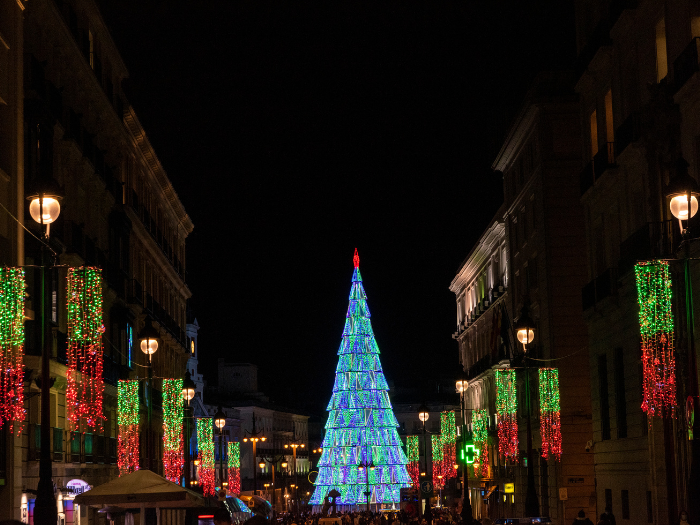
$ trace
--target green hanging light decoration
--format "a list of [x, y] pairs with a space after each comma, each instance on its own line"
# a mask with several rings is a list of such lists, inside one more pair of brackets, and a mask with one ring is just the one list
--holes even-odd
[[454, 411], [446, 411], [441, 413], [441, 432], [443, 447], [443, 470], [442, 475], [445, 480], [450, 479], [457, 476], [457, 470], [453, 467], [456, 463], [456, 420]]
[[668, 262], [656, 260], [638, 263], [635, 267], [635, 272], [638, 296], [640, 329], [641, 337], [643, 380], [643, 392], [642, 409], [650, 417], [666, 414], [675, 417], [676, 403], [675, 355], [674, 348], [674, 323], [671, 305], [671, 279]]
[[7, 422], [10, 427], [10, 432], [14, 431], [14, 424], [18, 422], [18, 431], [21, 431], [21, 424], [25, 416], [25, 411], [23, 403], [23, 392], [24, 370], [23, 360], [24, 338], [24, 305], [25, 287], [24, 270], [20, 268], [0, 268], [0, 429]]
[[406, 453], [408, 461], [407, 468], [410, 477], [414, 488], [418, 489], [420, 484], [420, 468], [419, 463], [420, 459], [419, 450], [419, 436], [407, 436], [406, 441]]
[[441, 435], [431, 435], [432, 457], [432, 471], [433, 485], [439, 489], [444, 487], [445, 478], [444, 475], [444, 458], [443, 441]]
[[519, 446], [517, 412], [517, 396], [516, 373], [513, 369], [495, 370], [495, 375], [497, 391], [496, 408], [498, 419], [498, 428], [499, 452], [506, 460], [517, 461], [518, 457]]
[[139, 401], [138, 394], [139, 380], [118, 380], [118, 405], [117, 412], [118, 434], [118, 464], [120, 476], [131, 473], [139, 469]]
[[163, 379], [163, 455], [164, 477], [173, 483], [179, 483], [182, 475], [184, 464], [183, 429], [184, 409], [182, 399], [183, 379]]
[[240, 442], [233, 442], [229, 441], [227, 444], [228, 451], [228, 464], [229, 490], [229, 494], [234, 495], [240, 494], [241, 490], [240, 467]]
[[472, 416], [472, 424], [473, 440], [475, 452], [474, 467], [475, 476], [488, 477], [489, 469], [488, 446], [488, 415], [486, 409], [474, 410]]
[[214, 454], [213, 431], [213, 418], [201, 418], [197, 420], [197, 443], [199, 454], [199, 484], [202, 488], [205, 496], [213, 496], [215, 493], [215, 471]]
[[562, 440], [560, 416], [560, 399], [559, 390], [558, 369], [554, 368], [539, 368], [540, 425], [540, 430], [542, 446], [542, 457], [548, 460], [549, 454], [554, 455], [557, 460], [561, 460], [562, 446]]

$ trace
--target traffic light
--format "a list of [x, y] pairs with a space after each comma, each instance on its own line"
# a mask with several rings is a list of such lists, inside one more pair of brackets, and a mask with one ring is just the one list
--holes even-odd
[[464, 463], [469, 464], [473, 464], [475, 459], [475, 448], [472, 440], [463, 443], [463, 444], [460, 450], [460, 460]]

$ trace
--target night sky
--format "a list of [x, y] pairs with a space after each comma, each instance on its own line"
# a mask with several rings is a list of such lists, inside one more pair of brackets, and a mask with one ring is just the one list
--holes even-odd
[[571, 67], [575, 54], [572, 5], [558, 0], [423, 1], [321, 2], [97, 0], [131, 75], [124, 88], [196, 228], [187, 241], [187, 282], [193, 293], [190, 306], [200, 324], [200, 370], [215, 384], [217, 359], [258, 364], [260, 387], [275, 401], [301, 411], [321, 413], [329, 401], [348, 301], [354, 247], [359, 250], [363, 278], [385, 375], [399, 386], [429, 387], [438, 377], [455, 375], [458, 359], [455, 331], [455, 296], [447, 289], [459, 266], [502, 202], [502, 180], [489, 169], [529, 84], [538, 70]]

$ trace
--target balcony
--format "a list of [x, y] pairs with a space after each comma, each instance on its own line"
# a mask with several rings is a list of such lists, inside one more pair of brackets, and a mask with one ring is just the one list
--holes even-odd
[[636, 231], [620, 244], [620, 260], [618, 266], [620, 275], [624, 275], [627, 271], [631, 270], [638, 261], [659, 258], [673, 257], [675, 242], [675, 236], [678, 229], [676, 220], [670, 220], [661, 222], [647, 223]]
[[625, 120], [615, 131], [616, 146], [615, 151], [618, 158], [627, 147], [632, 143], [637, 141], [641, 138], [640, 121], [640, 116], [638, 112], [632, 112]]
[[674, 62], [674, 88], [676, 92], [681, 89], [685, 84], [695, 73], [699, 71], [700, 45], [700, 37], [694, 37]]

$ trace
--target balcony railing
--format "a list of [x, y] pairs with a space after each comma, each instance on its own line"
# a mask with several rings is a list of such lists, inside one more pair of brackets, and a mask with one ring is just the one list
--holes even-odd
[[595, 154], [593, 158], [584, 168], [580, 174], [580, 192], [582, 196], [603, 176], [608, 169], [616, 167], [615, 142], [607, 142], [605, 148], [601, 149]]
[[620, 275], [624, 275], [628, 271], [633, 268], [637, 261], [671, 257], [673, 253], [676, 240], [675, 235], [678, 230], [676, 221], [670, 220], [661, 222], [647, 223], [631, 235], [620, 244], [620, 260], [618, 266]]
[[640, 121], [640, 116], [638, 112], [632, 112], [625, 120], [615, 131], [616, 156], [619, 157], [622, 153], [631, 143], [635, 142], [641, 138]]

